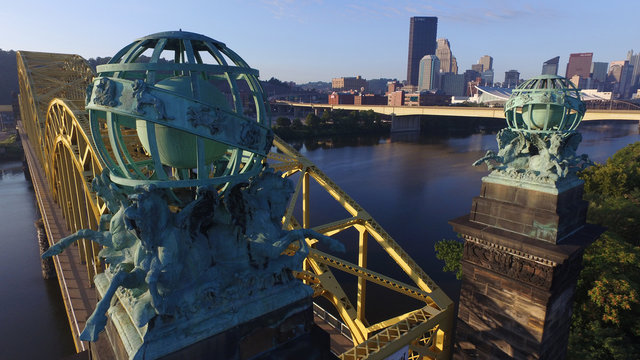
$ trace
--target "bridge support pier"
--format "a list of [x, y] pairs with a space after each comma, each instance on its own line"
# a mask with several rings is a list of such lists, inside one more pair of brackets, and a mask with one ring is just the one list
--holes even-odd
[[421, 122], [420, 116], [397, 116], [394, 114], [392, 114], [391, 132], [419, 132], [421, 128], [420, 122]]
[[471, 214], [450, 221], [454, 229], [464, 237], [463, 276], [453, 359], [493, 359], [497, 358], [564, 359], [566, 355], [573, 299], [584, 250], [602, 231], [599, 227], [585, 224], [587, 204], [582, 198], [583, 184], [580, 180], [567, 181], [554, 187], [528, 184], [512, 180], [512, 184], [497, 181], [490, 176], [484, 178], [480, 196], [473, 199]]

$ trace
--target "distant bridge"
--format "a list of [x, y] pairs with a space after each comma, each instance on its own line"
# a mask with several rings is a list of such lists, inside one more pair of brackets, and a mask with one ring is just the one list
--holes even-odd
[[[276, 101], [271, 105], [280, 106], [290, 106], [296, 109], [320, 112], [321, 111], [338, 109], [356, 111], [364, 111], [371, 110], [379, 114], [399, 116], [433, 115], [438, 116], [467, 117], [492, 118], [504, 119], [504, 111], [503, 107], [473, 107], [451, 106], [399, 106], [377, 105], [359, 105], [343, 104], [337, 105], [305, 103], [300, 103], [285, 101]], [[601, 110], [589, 109], [586, 113], [582, 121], [613, 120], [617, 120], [640, 121], [640, 110]]]

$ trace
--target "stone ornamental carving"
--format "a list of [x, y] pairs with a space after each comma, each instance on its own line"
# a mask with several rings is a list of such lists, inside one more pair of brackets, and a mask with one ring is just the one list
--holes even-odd
[[468, 238], [464, 246], [464, 259], [505, 276], [542, 288], [550, 288], [553, 277], [553, 264], [546, 265], [522, 256], [518, 256], [503, 249], [497, 249], [490, 246], [484, 245], [473, 238]]

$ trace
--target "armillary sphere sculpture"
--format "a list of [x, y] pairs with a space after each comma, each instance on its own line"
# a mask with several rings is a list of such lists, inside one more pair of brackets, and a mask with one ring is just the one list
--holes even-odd
[[476, 161], [474, 165], [486, 163], [493, 172], [488, 176], [496, 180], [501, 178], [505, 181], [520, 180], [539, 184], [556, 185], [558, 181], [565, 179], [575, 179], [576, 172], [591, 163], [586, 155], [577, 156], [575, 152], [582, 138], [580, 133], [575, 131], [586, 111], [586, 107], [580, 96], [579, 90], [565, 78], [553, 75], [541, 75], [526, 81], [515, 89], [505, 105], [505, 115], [508, 127], [500, 131], [497, 136], [499, 150], [497, 154], [490, 150], [483, 158]]
[[262, 162], [272, 145], [273, 137], [257, 70], [252, 69], [237, 55], [222, 43], [198, 34], [179, 31], [154, 34], [137, 40], [120, 51], [106, 65], [98, 66], [98, 75], [87, 91], [87, 106], [95, 145], [106, 167], [102, 175], [93, 179], [93, 189], [106, 203], [110, 212], [102, 216], [99, 230], [85, 229], [63, 239], [49, 249], [43, 256], [55, 255], [80, 238], [90, 239], [106, 247], [98, 254], [110, 266], [93, 281], [102, 297], [80, 338], [94, 342], [107, 323], [108, 312], [131, 359], [159, 357], [272, 311], [310, 296], [314, 291], [291, 274], [294, 269], [300, 271], [308, 250], [305, 238], [316, 238], [338, 251], [345, 249], [339, 242], [308, 229], [283, 230], [281, 221], [294, 188], [292, 182], [276, 174]]
[[[132, 186], [146, 184], [170, 188], [208, 185], [248, 179], [260, 171], [262, 160], [270, 150], [273, 137], [261, 87], [258, 80], [258, 71], [249, 67], [240, 57], [222, 43], [202, 35], [181, 31], [154, 34], [137, 40], [120, 51], [105, 65], [97, 67], [98, 75], [87, 91], [87, 108], [90, 114], [92, 135], [100, 154], [110, 171], [111, 180], [119, 185]], [[143, 149], [129, 147], [124, 137], [134, 129]]]

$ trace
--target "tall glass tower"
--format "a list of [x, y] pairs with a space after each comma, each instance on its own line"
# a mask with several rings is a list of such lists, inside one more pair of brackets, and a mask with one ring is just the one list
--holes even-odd
[[426, 55], [435, 55], [436, 47], [437, 23], [437, 17], [411, 17], [410, 22], [409, 47], [408, 56], [407, 85], [418, 85], [419, 69], [420, 60]]
[[544, 75], [557, 75], [558, 68], [559, 62], [559, 56], [550, 59], [544, 62], [543, 65], [541, 74]]
[[439, 77], [440, 61], [436, 55], [425, 55], [421, 60], [419, 64], [419, 74], [418, 89], [419, 91], [426, 90], [430, 90], [437, 89], [439, 84]]

